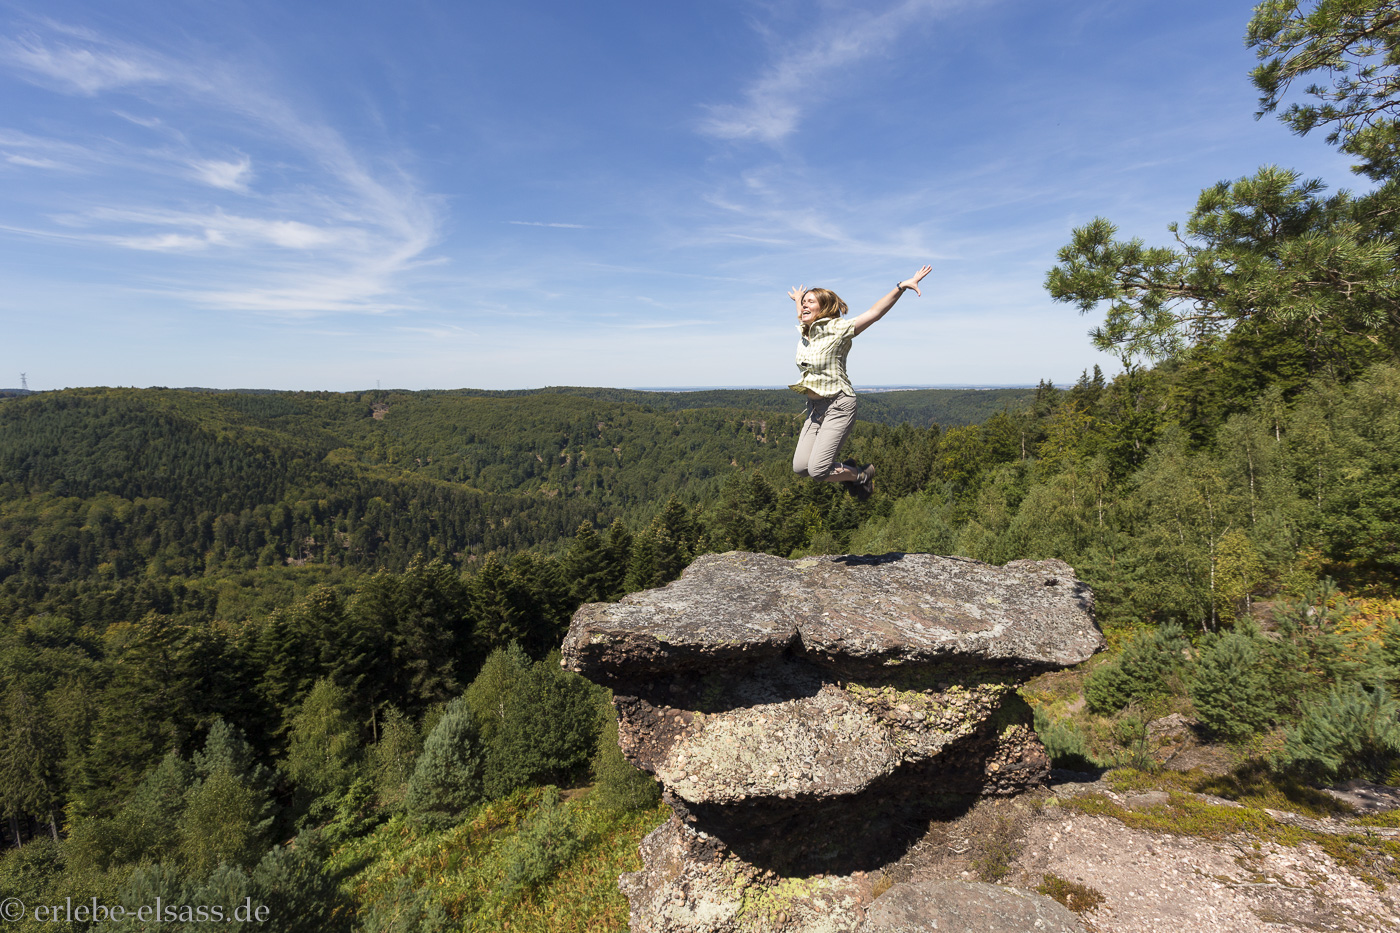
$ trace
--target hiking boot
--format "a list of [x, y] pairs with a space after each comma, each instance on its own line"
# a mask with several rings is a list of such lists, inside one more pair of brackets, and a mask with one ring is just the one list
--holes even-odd
[[873, 494], [873, 480], [876, 472], [874, 464], [869, 464], [858, 471], [857, 478], [851, 485], [852, 491], [858, 500], [865, 501]]

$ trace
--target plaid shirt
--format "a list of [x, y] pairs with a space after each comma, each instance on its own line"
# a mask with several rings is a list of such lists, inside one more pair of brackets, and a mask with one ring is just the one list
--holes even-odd
[[[800, 392], [811, 391], [828, 398], [843, 394], [856, 396], [846, 372], [846, 360], [855, 332], [854, 326], [850, 321], [837, 317], [829, 317], [813, 322], [805, 335], [801, 335], [796, 355], [796, 362], [802, 375], [800, 380], [789, 387]], [[802, 324], [797, 327], [801, 334]]]

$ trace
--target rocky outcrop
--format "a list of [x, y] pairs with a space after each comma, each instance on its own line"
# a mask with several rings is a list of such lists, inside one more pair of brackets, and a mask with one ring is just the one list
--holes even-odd
[[733, 553], [700, 557], [676, 583], [610, 604], [585, 605], [575, 616], [562, 653], [565, 666], [614, 690], [623, 752], [659, 780], [676, 817], [644, 840], [644, 870], [622, 878], [635, 931], [728, 930], [854, 930], [864, 925], [880, 873], [924, 832], [932, 815], [965, 807], [981, 796], [1014, 794], [1045, 781], [1049, 765], [1016, 686], [1035, 673], [1084, 661], [1104, 644], [1092, 616], [1092, 594], [1065, 563], [1018, 561], [1002, 567], [929, 555], [811, 558], [792, 562], [767, 555]]

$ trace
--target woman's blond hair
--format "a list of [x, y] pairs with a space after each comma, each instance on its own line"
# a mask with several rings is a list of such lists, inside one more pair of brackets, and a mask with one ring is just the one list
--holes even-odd
[[830, 290], [823, 288], [812, 288], [803, 293], [803, 299], [808, 294], [815, 295], [818, 299], [819, 304], [817, 320], [845, 315], [848, 310], [848, 306], [840, 297]]

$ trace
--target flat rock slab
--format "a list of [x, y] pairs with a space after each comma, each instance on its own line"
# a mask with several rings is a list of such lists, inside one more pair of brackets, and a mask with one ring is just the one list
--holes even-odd
[[834, 556], [787, 560], [769, 555], [733, 552], [699, 557], [678, 581], [607, 604], [589, 604], [577, 610], [563, 646], [563, 665], [600, 683], [635, 682], [658, 674], [696, 671], [796, 655], [843, 671], [933, 664], [1027, 672], [1071, 666], [1087, 659], [1105, 643], [1094, 621], [1092, 593], [1062, 561], [1013, 561], [1003, 568], [964, 559], [921, 554], [894, 554], [877, 557]]

